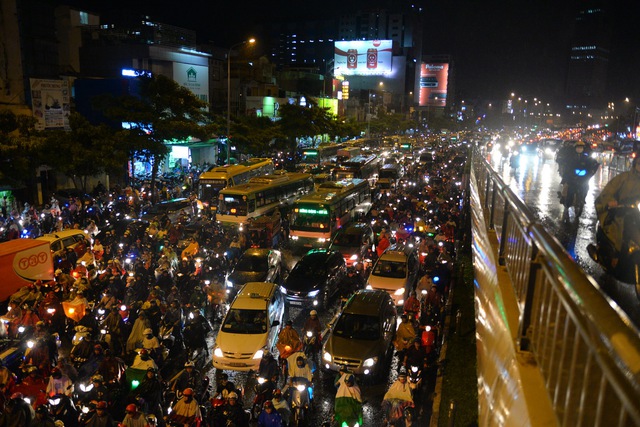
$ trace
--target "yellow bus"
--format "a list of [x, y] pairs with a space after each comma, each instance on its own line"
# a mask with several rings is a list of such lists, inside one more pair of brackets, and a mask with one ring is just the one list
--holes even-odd
[[230, 165], [215, 167], [201, 174], [199, 178], [199, 198], [205, 207], [215, 206], [217, 202], [219, 193], [222, 189], [235, 186], [246, 183], [252, 178], [273, 173], [274, 169], [273, 161], [269, 158], [254, 158], [236, 165]]
[[272, 213], [277, 207], [291, 203], [314, 189], [313, 175], [302, 173], [283, 173], [267, 175], [250, 179], [248, 183], [223, 189], [219, 193], [217, 221], [227, 225], [236, 224], [241, 225], [246, 224], [249, 219]]

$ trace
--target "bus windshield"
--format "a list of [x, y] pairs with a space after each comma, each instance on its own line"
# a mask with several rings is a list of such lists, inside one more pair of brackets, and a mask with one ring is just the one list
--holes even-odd
[[201, 193], [200, 198], [203, 200], [217, 200], [217, 197], [220, 191], [227, 186], [227, 181], [224, 179], [213, 179], [204, 181], [202, 179], [200, 182]]
[[247, 204], [246, 200], [243, 200], [243, 195], [233, 195], [225, 194], [221, 200], [220, 199], [219, 213], [225, 215], [247, 215]]
[[294, 213], [293, 225], [300, 229], [330, 229], [330, 223], [329, 210], [325, 207], [321, 207], [313, 205], [300, 205]]

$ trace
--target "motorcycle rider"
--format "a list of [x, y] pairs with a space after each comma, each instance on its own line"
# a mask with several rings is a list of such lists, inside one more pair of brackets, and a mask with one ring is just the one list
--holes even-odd
[[131, 367], [134, 369], [147, 370], [145, 369], [151, 368], [158, 369], [156, 362], [151, 358], [147, 349], [141, 349], [138, 354], [135, 358], [133, 363]]
[[260, 414], [258, 418], [258, 427], [282, 427], [284, 424], [281, 416], [277, 410], [276, 411], [273, 404], [270, 400], [266, 400], [263, 406], [263, 410]]
[[288, 424], [290, 419], [291, 415], [290, 407], [288, 401], [284, 398], [280, 389], [275, 389], [273, 393], [272, 403], [275, 409], [281, 416], [286, 426]]
[[300, 379], [304, 380], [308, 383], [307, 388], [309, 401], [313, 400], [313, 382], [312, 384], [313, 375], [312, 370], [303, 353], [301, 352], [296, 352], [288, 358], [288, 367], [289, 383], [290, 387], [294, 385], [294, 383]]
[[184, 369], [174, 376], [170, 381], [171, 389], [175, 392], [188, 388], [192, 388], [194, 390], [198, 393], [201, 385], [201, 374], [199, 370], [195, 369], [195, 364], [191, 361], [187, 361], [184, 365]]
[[422, 341], [420, 337], [416, 337], [413, 341], [412, 345], [405, 352], [404, 358], [402, 364], [405, 368], [409, 368], [411, 366], [416, 366], [423, 370], [427, 368], [427, 353], [425, 349], [422, 345]]
[[[563, 185], [560, 197], [561, 204], [565, 204], [568, 198], [573, 196], [570, 193], [572, 186], [575, 182], [574, 178], [576, 169], [584, 169], [588, 177], [594, 174], [599, 166], [599, 163], [585, 152], [586, 144], [582, 141], [577, 141], [574, 145], [574, 153], [569, 154], [564, 160], [564, 166], [561, 173], [562, 178], [561, 183]], [[577, 202], [581, 203], [585, 201], [584, 200]]]
[[139, 412], [137, 406], [134, 404], [130, 404], [126, 406], [126, 414], [121, 424], [122, 427], [146, 427], [146, 420], [144, 414], [141, 412]]
[[[625, 217], [620, 215], [609, 217], [608, 209], [616, 207], [621, 204], [640, 203], [640, 156], [636, 156], [633, 160], [631, 168], [629, 171], [621, 173], [609, 181], [595, 201], [595, 205], [600, 225], [606, 237], [613, 246], [616, 254], [612, 258], [611, 262], [613, 269], [617, 266], [619, 258], [617, 254], [622, 251], [624, 226]], [[597, 247], [591, 243], [588, 247], [589, 255], [598, 263]]]
[[52, 418], [46, 405], [41, 405], [36, 408], [35, 413], [35, 417], [28, 426], [30, 427], [55, 427], [55, 423], [53, 418]]
[[164, 425], [162, 415], [163, 417], [162, 406], [161, 406], [163, 395], [163, 386], [159, 379], [158, 380], [157, 371], [153, 368], [148, 368], [144, 378], [140, 383], [139, 387], [135, 390], [137, 394], [144, 399], [145, 405], [145, 414], [153, 414], [161, 420], [161, 425]]
[[112, 427], [116, 424], [112, 417], [107, 410], [108, 406], [107, 402], [103, 400], [98, 402], [96, 406], [96, 411], [94, 415], [89, 420], [86, 425], [86, 427]]
[[394, 345], [398, 354], [399, 360], [403, 360], [404, 356], [404, 352], [407, 348], [411, 346], [411, 343], [416, 336], [416, 332], [414, 328], [407, 315], [403, 314], [401, 317], [401, 323], [398, 327], [396, 334], [396, 337], [394, 341]]
[[298, 333], [293, 327], [293, 323], [290, 319], [285, 323], [285, 327], [280, 332], [278, 336], [278, 341], [276, 345], [279, 351], [281, 357], [288, 357], [292, 352], [296, 352], [302, 348], [302, 343], [300, 337]]
[[200, 406], [193, 396], [194, 392], [192, 388], [185, 388], [182, 392], [182, 398], [178, 400], [171, 410], [171, 413], [168, 418], [172, 421], [178, 424], [189, 425], [198, 420], [202, 419], [202, 415], [200, 412]]
[[62, 374], [61, 370], [57, 367], [54, 367], [51, 372], [51, 376], [50, 377], [47, 385], [46, 392], [49, 396], [53, 397], [57, 394], [63, 394], [71, 397], [74, 389], [72, 381], [67, 376]]
[[267, 349], [265, 349], [261, 360], [259, 365], [258, 372], [258, 376], [267, 379], [271, 379], [275, 382], [279, 375], [278, 365], [272, 353]]
[[350, 422], [357, 420], [358, 424], [363, 426], [363, 413], [361, 392], [359, 386], [355, 383], [355, 375], [345, 372], [341, 376], [337, 383], [338, 389], [335, 397], [334, 412], [335, 419], [340, 427], [345, 422], [351, 426]]
[[222, 373], [220, 377], [220, 382], [216, 388], [216, 392], [214, 396], [214, 399], [219, 397], [226, 400], [232, 392], [236, 392], [236, 388], [233, 382], [229, 381], [228, 374]]
[[420, 311], [420, 301], [418, 300], [416, 291], [411, 291], [410, 295], [405, 302], [404, 307], [404, 313], [408, 315], [412, 315], [412, 319], [418, 319], [418, 314]]
[[111, 340], [109, 344], [111, 351], [115, 354], [120, 354], [123, 348], [123, 336], [125, 328], [125, 324], [120, 314], [118, 305], [115, 305], [110, 308], [110, 312], [103, 321], [103, 325], [107, 330], [111, 336]]
[[249, 426], [247, 413], [245, 412], [240, 403], [236, 392], [231, 392], [228, 396], [228, 401], [225, 406], [224, 413], [227, 419], [227, 425], [233, 425], [236, 427], [247, 427]]
[[0, 416], [0, 425], [13, 427], [24, 426], [28, 426], [31, 422], [35, 415], [32, 406], [25, 402], [22, 393], [13, 393], [8, 401], [7, 401], [5, 409]]
[[322, 335], [321, 337], [322, 329], [322, 325], [317, 315], [317, 310], [311, 310], [309, 314], [309, 318], [305, 322], [303, 329], [306, 338], [307, 332], [311, 332], [313, 337], [315, 337], [315, 340], [313, 344], [313, 354], [315, 355], [321, 349], [322, 345]]

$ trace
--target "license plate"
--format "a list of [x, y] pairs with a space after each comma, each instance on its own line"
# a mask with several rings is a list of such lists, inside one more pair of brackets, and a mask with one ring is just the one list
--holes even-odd
[[243, 363], [228, 363], [229, 366], [238, 367], [243, 367], [246, 365]]
[[313, 247], [311, 244], [305, 244], [302, 246], [307, 247], [311, 247], [309, 248]]
[[297, 301], [291, 300], [290, 303], [292, 305], [302, 305], [302, 301]]

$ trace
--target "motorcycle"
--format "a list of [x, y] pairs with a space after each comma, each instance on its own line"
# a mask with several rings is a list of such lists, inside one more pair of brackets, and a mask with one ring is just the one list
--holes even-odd
[[581, 215], [584, 207], [586, 195], [587, 195], [589, 187], [589, 180], [594, 176], [597, 169], [589, 170], [582, 168], [575, 168], [566, 180], [560, 195], [560, 203], [565, 206], [564, 214], [564, 218], [567, 219], [569, 214], [569, 208], [573, 207], [576, 218]]
[[307, 412], [311, 409], [313, 401], [312, 399], [313, 393], [312, 384], [304, 378], [296, 377], [292, 379], [292, 384], [287, 391], [289, 397], [293, 420], [291, 424], [293, 426], [299, 426], [305, 423], [307, 416]]
[[598, 224], [596, 235], [597, 245], [588, 245], [589, 255], [611, 275], [622, 282], [633, 284], [636, 290], [636, 294], [640, 299], [640, 203], [636, 204], [622, 205], [609, 209], [604, 224], [612, 222], [617, 218], [622, 218], [623, 227], [621, 252], [617, 252], [613, 243], [604, 233], [603, 224]]
[[272, 400], [273, 392], [277, 386], [270, 380], [266, 379], [262, 377], [258, 377], [256, 385], [254, 387], [255, 395], [253, 403], [250, 414], [252, 419], [257, 420], [263, 408], [264, 401]]
[[408, 381], [412, 394], [415, 398], [416, 393], [419, 392], [422, 385], [422, 370], [420, 366], [415, 365], [411, 365], [408, 370]]
[[321, 337], [317, 334], [312, 331], [306, 331], [303, 338], [303, 351], [307, 360], [312, 361], [315, 366], [318, 362], [318, 357], [319, 345], [318, 345], [321, 341]]
[[73, 426], [78, 425], [79, 412], [71, 398], [63, 394], [57, 394], [48, 398], [48, 401], [51, 413], [56, 420], [61, 420], [65, 426]]

